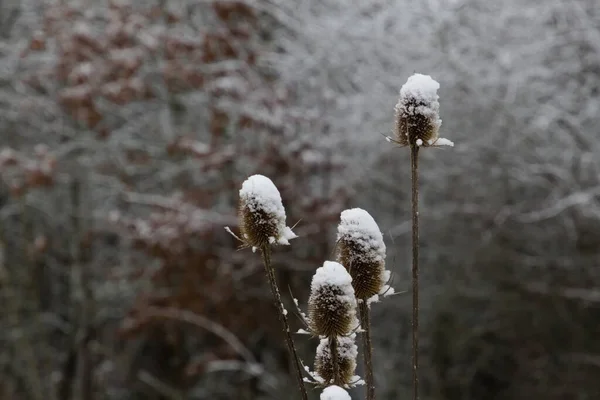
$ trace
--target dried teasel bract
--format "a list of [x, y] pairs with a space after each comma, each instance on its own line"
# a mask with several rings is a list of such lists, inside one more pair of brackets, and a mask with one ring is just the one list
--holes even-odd
[[[333, 340], [337, 340], [337, 349], [338, 379], [337, 384], [347, 385], [351, 385], [356, 378], [355, 373], [358, 350], [355, 341], [355, 333], [348, 336], [337, 337]], [[316, 350], [315, 365], [315, 371], [320, 379], [325, 383], [330, 383], [334, 381], [334, 372], [335, 370], [331, 353], [331, 347], [330, 338], [322, 338]]]
[[240, 197], [239, 211], [242, 239], [245, 247], [250, 247], [254, 250], [263, 248], [269, 245], [275, 244], [288, 245], [290, 240], [297, 237], [286, 224], [286, 215], [278, 189], [270, 179], [262, 175], [254, 175], [245, 180], [239, 193]]
[[394, 141], [402, 146], [409, 146], [413, 145], [422, 146], [439, 146], [446, 145], [451, 146], [454, 144], [447, 139], [439, 138], [439, 129], [442, 122], [439, 116], [439, 106], [437, 90], [441, 87], [438, 82], [433, 79], [428, 75], [418, 74], [414, 74], [408, 78], [407, 82], [401, 88], [398, 102], [395, 107], [395, 136]]
[[344, 336], [349, 334], [359, 325], [356, 316], [356, 301], [351, 276], [343, 266], [336, 262], [326, 261], [322, 267], [318, 268], [312, 280], [311, 287], [311, 292], [308, 303], [308, 324], [313, 334], [330, 337], [335, 336]]
[[343, 266], [347, 268], [352, 278], [352, 284], [357, 299], [367, 300], [384, 293], [389, 295], [394, 291], [387, 285], [391, 273], [385, 269], [386, 246], [383, 240], [383, 236], [376, 222], [368, 212], [359, 208], [344, 210], [341, 214], [337, 234], [337, 259]]
[[335, 385], [333, 385], [325, 388], [322, 392], [320, 396], [320, 400], [351, 400], [351, 398], [347, 391], [340, 387]]

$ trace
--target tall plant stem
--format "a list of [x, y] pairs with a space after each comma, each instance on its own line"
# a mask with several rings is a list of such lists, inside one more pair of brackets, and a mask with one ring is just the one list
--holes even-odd
[[292, 338], [288, 321], [281, 299], [281, 296], [276, 282], [275, 273], [271, 261], [271, 248], [267, 245], [262, 248], [261, 250], [266, 273], [281, 323], [282, 323], [286, 342], [290, 355], [292, 356], [296, 374], [297, 382], [303, 400], [308, 400], [307, 392], [303, 382], [302, 369], [298, 355]]
[[365, 331], [362, 336], [363, 346], [363, 356], [365, 369], [367, 390], [366, 391], [367, 395], [366, 400], [375, 400], [375, 386], [373, 369], [372, 352], [371, 330], [370, 317], [370, 311], [369, 306], [366, 300], [362, 300], [359, 304], [359, 309], [362, 329]]
[[412, 361], [413, 371], [412, 375], [413, 395], [413, 400], [419, 400], [419, 379], [418, 375], [419, 363], [419, 268], [419, 224], [418, 201], [418, 155], [419, 147], [415, 144], [411, 144], [412, 200]]

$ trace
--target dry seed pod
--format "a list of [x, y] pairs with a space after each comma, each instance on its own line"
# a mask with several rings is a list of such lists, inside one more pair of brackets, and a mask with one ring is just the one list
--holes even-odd
[[327, 261], [316, 271], [311, 284], [311, 292], [308, 304], [308, 322], [313, 333], [324, 336], [347, 335], [359, 325], [356, 316], [356, 302], [351, 277], [343, 266], [336, 262]]
[[338, 357], [337, 357], [339, 376], [339, 381], [333, 383], [347, 385], [351, 384], [353, 379], [356, 367], [357, 347], [355, 343], [355, 334], [338, 337], [334, 339], [330, 338], [322, 338], [317, 348], [315, 360], [315, 370], [319, 377], [323, 379], [325, 383], [330, 383], [334, 381], [334, 368], [331, 355], [331, 351], [330, 340], [337, 340], [337, 349]]
[[320, 396], [320, 400], [351, 400], [350, 395], [342, 388], [336, 385], [332, 385], [325, 388]]
[[437, 90], [439, 89], [440, 85], [428, 75], [413, 74], [401, 88], [399, 100], [395, 108], [395, 140], [400, 144], [406, 146], [411, 145], [428, 146], [436, 144], [438, 137], [438, 133], [442, 122], [439, 116], [439, 106]]
[[359, 208], [343, 210], [337, 233], [337, 253], [338, 261], [348, 269], [351, 276], [356, 298], [366, 300], [381, 293], [389, 279], [389, 271], [385, 271], [385, 261], [386, 247], [380, 230], [376, 222], [367, 211]]
[[253, 250], [272, 244], [280, 244], [285, 245], [289, 244], [289, 240], [297, 237], [290, 228], [286, 226], [286, 216], [279, 191], [270, 179], [261, 175], [252, 175], [243, 184], [239, 193], [240, 197], [239, 213], [240, 219], [240, 228], [245, 245], [253, 248]]

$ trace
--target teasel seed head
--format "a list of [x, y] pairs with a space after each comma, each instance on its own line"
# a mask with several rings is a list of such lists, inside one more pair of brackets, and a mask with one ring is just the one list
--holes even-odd
[[439, 116], [439, 106], [437, 90], [441, 87], [438, 82], [434, 80], [428, 75], [413, 74], [401, 88], [398, 102], [395, 108], [395, 141], [401, 145], [406, 146], [412, 145], [425, 146], [435, 145], [438, 139], [439, 129], [442, 122]]
[[270, 179], [262, 175], [254, 175], [245, 180], [239, 193], [240, 197], [239, 210], [241, 235], [245, 246], [259, 249], [272, 244], [280, 244], [285, 245], [289, 244], [289, 240], [297, 237], [286, 224], [286, 215], [279, 191]]
[[355, 375], [357, 351], [357, 347], [355, 343], [355, 334], [352, 335], [321, 339], [316, 351], [315, 364], [315, 372], [323, 379], [325, 383], [331, 383], [334, 379], [334, 368], [330, 342], [332, 340], [337, 340], [337, 351], [338, 355], [337, 359], [339, 376], [339, 382], [335, 382], [336, 384], [349, 385], [351, 384]]
[[355, 208], [342, 211], [337, 233], [337, 259], [349, 272], [352, 278], [352, 285], [354, 289], [356, 298], [366, 300], [381, 293], [388, 281], [390, 274], [385, 269], [386, 246], [383, 240], [383, 236], [376, 222], [368, 212], [359, 208]]
[[327, 261], [316, 271], [311, 284], [311, 292], [308, 303], [308, 321], [310, 329], [314, 334], [324, 336], [342, 336], [347, 335], [359, 325], [356, 316], [356, 300], [352, 284], [352, 278], [344, 267], [336, 262]]
[[335, 385], [332, 385], [325, 388], [322, 392], [320, 396], [320, 400], [351, 400], [351, 398], [347, 391], [340, 387]]

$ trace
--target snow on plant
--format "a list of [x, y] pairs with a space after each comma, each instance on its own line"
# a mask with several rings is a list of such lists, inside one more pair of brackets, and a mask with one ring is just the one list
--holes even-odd
[[337, 232], [337, 253], [338, 261], [347, 268], [352, 278], [352, 283], [357, 299], [366, 300], [381, 294], [390, 294], [394, 292], [387, 286], [390, 276], [390, 272], [385, 270], [385, 264], [386, 248], [382, 234], [376, 222], [368, 212], [359, 208], [355, 208], [342, 211]]
[[346, 269], [339, 263], [330, 261], [325, 261], [322, 267], [318, 268], [312, 279], [308, 316], [304, 321], [312, 334], [320, 336], [320, 342], [317, 348], [315, 360], [315, 372], [306, 369], [312, 379], [305, 380], [319, 386], [336, 385], [346, 387], [351, 387], [364, 382], [354, 374], [356, 367], [357, 346], [355, 344], [355, 332], [358, 328], [358, 321], [356, 317], [356, 308], [357, 304], [352, 283], [352, 278]]
[[342, 388], [333, 384], [332, 386], [326, 387], [323, 391], [320, 396], [320, 400], [351, 400], [351, 398], [347, 392]]
[[442, 121], [439, 116], [439, 106], [437, 90], [441, 87], [438, 82], [433, 79], [428, 75], [418, 74], [413, 74], [401, 88], [398, 102], [395, 107], [395, 118], [396, 120], [394, 141], [402, 146], [414, 145], [421, 146], [453, 146], [453, 143], [447, 139], [439, 138], [439, 131]]
[[340, 264], [336, 262], [327, 261], [316, 271], [311, 284], [311, 293], [309, 299], [308, 325], [314, 334], [328, 337], [333, 336], [342, 336], [350, 334], [358, 325], [356, 317], [356, 301], [351, 277], [347, 270]]
[[297, 237], [290, 228], [286, 226], [286, 214], [279, 191], [270, 179], [262, 175], [254, 175], [245, 180], [240, 191], [240, 226], [242, 234], [242, 239], [246, 246], [252, 247], [253, 251], [268, 245], [274, 244], [289, 245], [289, 240]]
[[[361, 380], [353, 375], [356, 365], [355, 332], [364, 333], [363, 340], [367, 390], [367, 400], [373, 400], [375, 396], [369, 309], [371, 303], [378, 301], [380, 295], [387, 295], [395, 293], [389, 284], [391, 272], [385, 269], [386, 248], [382, 234], [376, 222], [368, 212], [359, 208], [342, 211], [337, 234], [337, 258], [340, 263], [327, 261], [318, 269], [313, 277], [308, 305], [308, 317], [298, 311], [309, 332], [321, 338], [315, 359], [315, 373], [310, 373], [314, 383], [320, 386], [334, 385], [348, 388]], [[427, 75], [415, 74], [410, 77], [400, 91], [400, 96], [395, 109], [395, 139], [387, 139], [411, 150], [413, 241], [412, 285], [413, 293], [413, 376], [414, 398], [418, 398], [418, 158], [419, 147], [444, 146], [454, 146], [451, 141], [439, 137], [440, 126], [438, 89], [440, 84]], [[245, 181], [240, 192], [240, 225], [244, 246], [262, 250], [266, 270], [285, 330], [289, 349], [295, 359], [301, 389], [306, 397], [300, 373], [300, 364], [294, 347], [286, 317], [287, 313], [283, 307], [270, 260], [270, 246], [274, 244], [287, 244], [296, 236], [286, 224], [286, 217], [279, 192], [269, 179], [261, 175], [253, 175]], [[357, 319], [357, 306], [359, 306], [360, 326]]]

